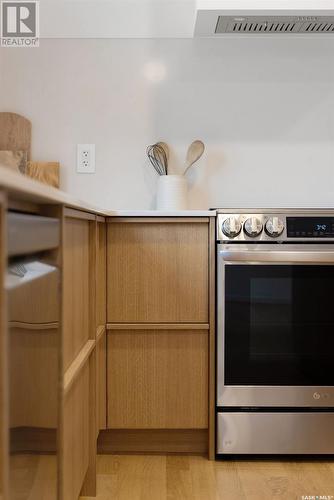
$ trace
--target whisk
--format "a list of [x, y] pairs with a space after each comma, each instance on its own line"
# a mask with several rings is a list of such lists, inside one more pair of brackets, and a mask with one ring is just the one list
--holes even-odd
[[159, 175], [168, 175], [168, 158], [169, 154], [168, 145], [162, 142], [157, 143], [152, 145], [147, 146], [147, 155], [153, 167]]

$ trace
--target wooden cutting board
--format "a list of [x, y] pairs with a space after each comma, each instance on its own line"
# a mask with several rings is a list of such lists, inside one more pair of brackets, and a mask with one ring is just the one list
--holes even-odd
[[7, 112], [0, 112], [0, 150], [7, 151], [27, 151], [27, 160], [30, 160], [31, 148], [31, 122], [24, 117], [15, 113]]
[[26, 169], [27, 163], [27, 151], [6, 151], [0, 150], [0, 165], [11, 169], [15, 171], [19, 171], [24, 174]]
[[35, 162], [29, 161], [26, 166], [25, 172], [24, 173], [28, 176], [46, 184], [54, 187], [59, 188], [59, 162]]

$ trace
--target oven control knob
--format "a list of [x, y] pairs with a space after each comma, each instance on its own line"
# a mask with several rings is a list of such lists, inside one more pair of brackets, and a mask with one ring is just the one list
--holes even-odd
[[265, 225], [265, 231], [269, 236], [274, 237], [274, 238], [279, 236], [283, 233], [284, 227], [283, 221], [277, 217], [272, 217], [267, 220], [267, 221]]
[[247, 236], [254, 237], [260, 235], [263, 229], [263, 225], [259, 219], [255, 217], [251, 217], [246, 220], [244, 224], [244, 232], [245, 232]]
[[222, 230], [225, 235], [232, 238], [238, 236], [241, 230], [241, 224], [237, 218], [235, 217], [231, 217], [226, 219], [225, 219], [222, 225]]

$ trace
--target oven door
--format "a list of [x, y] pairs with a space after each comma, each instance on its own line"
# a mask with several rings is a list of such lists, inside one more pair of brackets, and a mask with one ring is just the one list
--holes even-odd
[[268, 244], [235, 245], [218, 245], [218, 346], [217, 405], [227, 407], [334, 407], [334, 245], [329, 244], [317, 245]]

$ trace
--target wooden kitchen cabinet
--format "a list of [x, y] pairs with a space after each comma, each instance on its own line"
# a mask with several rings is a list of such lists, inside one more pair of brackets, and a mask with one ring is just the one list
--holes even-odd
[[106, 409], [107, 401], [107, 395], [106, 391], [107, 383], [107, 369], [106, 336], [106, 331], [104, 326], [99, 332], [99, 337], [97, 337], [96, 350], [96, 368], [97, 366], [96, 375], [96, 427], [97, 437], [100, 430], [105, 429], [107, 424], [106, 420], [107, 416], [107, 407]]
[[[57, 397], [59, 374], [60, 331], [59, 282], [59, 274], [54, 272], [30, 281], [29, 285], [17, 287], [8, 298], [9, 336], [8, 342], [9, 356], [9, 381], [10, 395], [9, 399], [11, 439], [12, 452], [16, 447], [18, 443], [20, 448], [23, 442], [22, 435], [26, 434], [26, 441], [33, 441], [37, 431], [47, 431], [53, 435], [50, 445], [51, 450], [55, 448], [59, 401]], [[50, 253], [47, 262], [54, 258], [54, 264], [58, 264], [58, 259]]]
[[214, 277], [214, 222], [207, 218], [176, 218], [108, 218], [107, 223], [107, 430], [100, 434], [99, 447], [102, 452], [154, 452], [158, 451], [203, 452], [210, 450], [210, 457], [214, 456], [214, 298], [215, 294]]
[[97, 223], [96, 252], [96, 413], [97, 435], [101, 429], [106, 429], [106, 417], [107, 413], [106, 406], [106, 365], [107, 361], [106, 354], [106, 226], [104, 218], [99, 217]]
[[200, 219], [184, 222], [177, 219], [151, 219], [147, 222], [144, 218], [139, 223], [130, 219], [109, 219], [108, 231], [107, 288], [108, 292], [107, 323], [208, 323], [208, 220]]
[[89, 363], [86, 363], [83, 368], [80, 374], [73, 383], [65, 399], [64, 404], [63, 463], [65, 468], [63, 468], [63, 482], [64, 500], [75, 500], [79, 497], [89, 464], [89, 379], [90, 375], [89, 370]]
[[97, 240], [98, 234], [96, 215], [65, 208], [63, 220], [63, 370], [63, 394], [62, 461], [62, 500], [75, 500], [81, 495], [94, 496], [96, 492], [96, 409], [96, 340], [97, 330], [96, 326], [97, 310], [96, 298], [98, 250]]
[[89, 288], [90, 284], [89, 277], [89, 264], [90, 224], [89, 220], [71, 217], [66, 217], [64, 231], [64, 355], [64, 368], [67, 369], [80, 350], [88, 340], [90, 335], [89, 328]]
[[106, 225], [103, 217], [99, 217], [97, 223], [96, 248], [96, 319], [96, 323], [97, 327], [106, 325], [106, 295], [107, 291], [106, 286]]
[[206, 429], [208, 425], [208, 330], [149, 330], [127, 330], [109, 331], [108, 339], [108, 427], [115, 429]]

